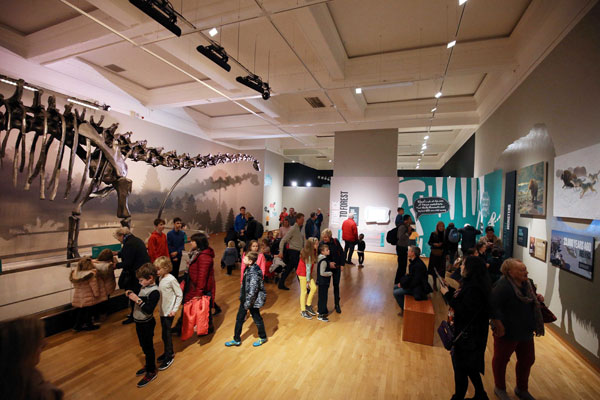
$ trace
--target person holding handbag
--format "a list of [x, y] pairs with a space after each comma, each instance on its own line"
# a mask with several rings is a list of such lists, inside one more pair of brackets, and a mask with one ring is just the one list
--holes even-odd
[[[185, 281], [183, 305], [195, 297], [206, 295], [211, 297], [211, 308], [215, 307], [215, 298], [216, 286], [214, 272], [214, 259], [215, 255], [214, 251], [209, 245], [207, 236], [203, 233], [196, 233], [190, 237], [192, 247], [190, 254], [190, 263], [187, 277]], [[183, 314], [177, 322], [174, 332], [180, 335], [183, 321]], [[212, 320], [212, 314], [209, 312], [209, 328], [208, 333], [214, 332], [214, 328]]]
[[449, 306], [448, 319], [454, 333], [454, 345], [451, 350], [452, 363], [454, 372], [455, 390], [452, 400], [463, 400], [467, 391], [469, 378], [475, 389], [475, 395], [472, 399], [483, 400], [488, 399], [480, 374], [484, 374], [484, 356], [488, 337], [490, 306], [491, 282], [487, 273], [485, 264], [480, 257], [469, 256], [461, 266], [462, 279], [457, 290], [447, 286], [441, 277], [439, 278], [440, 290]]
[[445, 256], [446, 254], [444, 242], [445, 226], [443, 222], [439, 221], [436, 226], [436, 230], [431, 233], [428, 243], [431, 248], [428, 269], [428, 275], [431, 275], [433, 279], [433, 289], [437, 291], [436, 278], [435, 270], [441, 277], [445, 277]]

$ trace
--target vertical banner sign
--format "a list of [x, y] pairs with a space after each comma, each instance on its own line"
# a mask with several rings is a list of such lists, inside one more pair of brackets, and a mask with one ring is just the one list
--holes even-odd
[[504, 247], [505, 257], [513, 257], [513, 252], [514, 222], [515, 210], [516, 184], [516, 179], [517, 171], [512, 171], [507, 173], [506, 172], [505, 189], [504, 218], [502, 238]]

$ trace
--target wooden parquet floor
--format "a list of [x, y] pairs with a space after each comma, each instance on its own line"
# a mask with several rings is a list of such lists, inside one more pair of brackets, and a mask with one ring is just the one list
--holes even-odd
[[[159, 373], [157, 379], [144, 388], [137, 389], [135, 371], [143, 366], [143, 354], [139, 346], [133, 325], [124, 326], [120, 323], [126, 311], [110, 316], [98, 331], [77, 333], [69, 331], [50, 337], [39, 366], [45, 377], [65, 391], [67, 399], [342, 399], [449, 399], [453, 392], [453, 375], [449, 353], [442, 346], [436, 334], [433, 347], [401, 341], [402, 318], [397, 315], [398, 307], [392, 295], [392, 285], [396, 267], [395, 256], [367, 252], [365, 268], [348, 267], [344, 270], [341, 284], [342, 314], [331, 313], [329, 323], [301, 318], [299, 310], [299, 289], [296, 277], [289, 277], [288, 284], [292, 290], [286, 292], [278, 290], [274, 284], [267, 284], [268, 300], [261, 312], [265, 321], [269, 342], [258, 348], [251, 347], [258, 333], [250, 318], [244, 325], [242, 347], [226, 348], [223, 343], [232, 338], [239, 297], [239, 269], [230, 277], [217, 266], [223, 249], [221, 237], [212, 237], [211, 241], [218, 255], [216, 261], [217, 301], [224, 311], [215, 318], [216, 332], [212, 335], [183, 342], [177, 337], [173, 337], [176, 356], [173, 366]], [[539, 399], [600, 399], [600, 376], [549, 333], [544, 337], [536, 339], [536, 360], [530, 382], [530, 392]], [[486, 355], [486, 370], [484, 384], [490, 398], [494, 398], [491, 368], [492, 343], [490, 338]], [[435, 292], [433, 299], [436, 312], [436, 327], [445, 315], [446, 307], [439, 294]], [[514, 358], [508, 366], [507, 381], [510, 392], [515, 387]], [[156, 355], [163, 353], [159, 323], [154, 338]], [[330, 292], [330, 310], [333, 306], [332, 292]]]

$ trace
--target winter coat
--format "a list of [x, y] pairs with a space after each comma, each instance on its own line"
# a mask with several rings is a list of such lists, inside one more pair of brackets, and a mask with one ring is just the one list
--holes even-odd
[[400, 283], [402, 288], [411, 291], [416, 301], [427, 299], [427, 294], [433, 291], [428, 283], [427, 268], [422, 260], [418, 257], [417, 257], [410, 261], [409, 268], [409, 273], [403, 276]]
[[465, 278], [458, 293], [451, 287], [444, 297], [453, 311], [454, 333], [456, 338], [463, 331], [462, 336], [458, 339], [454, 347], [453, 358], [455, 363], [465, 368], [470, 367], [476, 367], [479, 373], [484, 373], [484, 354], [486, 348], [489, 328], [488, 324], [490, 312], [490, 292], [486, 293], [484, 289]]
[[349, 218], [349, 219], [345, 220], [342, 225], [342, 238], [344, 241], [348, 241], [357, 242], [358, 240], [358, 235], [357, 226], [354, 220]]
[[462, 239], [461, 243], [461, 247], [464, 251], [475, 247], [476, 241], [476, 236], [481, 234], [481, 231], [477, 229], [470, 225], [465, 227], [458, 230], [461, 235]]
[[190, 287], [185, 289], [184, 303], [192, 299], [192, 298], [202, 296], [207, 292], [211, 292], [212, 303], [215, 298], [216, 286], [214, 272], [214, 262], [215, 253], [211, 247], [201, 251], [192, 257], [188, 270]]
[[[259, 267], [264, 277], [267, 271], [266, 266], [266, 260], [263, 254], [259, 253], [256, 263]], [[240, 282], [242, 283], [244, 272], [247, 266], [245, 264], [243, 260], [245, 256], [244, 252], [242, 256], [241, 269], [241, 277]]]
[[328, 263], [333, 262], [339, 267], [345, 265], [345, 259], [344, 250], [341, 245], [339, 241], [335, 238], [330, 238], [329, 243], [321, 240], [318, 245], [327, 244], [330, 250], [330, 254], [327, 258]]
[[157, 231], [153, 231], [148, 241], [148, 252], [151, 262], [153, 262], [158, 258], [162, 256], [169, 258], [169, 252], [167, 240], [167, 236], [163, 233], [158, 233]]
[[150, 262], [150, 260], [145, 243], [139, 238], [131, 234], [124, 236], [122, 248], [118, 255], [122, 261], [118, 263], [115, 268], [118, 269], [123, 269], [121, 275], [125, 275], [119, 278], [119, 284], [123, 283], [122, 289], [127, 289], [136, 291], [139, 290], [139, 286], [138, 281], [135, 275], [137, 269], [144, 264]]
[[94, 265], [97, 271], [98, 271], [96, 276], [103, 285], [107, 296], [111, 294], [115, 291], [116, 287], [116, 281], [114, 273], [115, 268], [114, 264], [110, 262], [94, 261]]
[[329, 286], [331, 279], [332, 274], [329, 263], [328, 258], [321, 254], [318, 257], [316, 272], [316, 284], [321, 285]]
[[266, 291], [264, 285], [263, 276], [259, 266], [257, 264], [253, 264], [246, 269], [243, 277], [240, 292], [240, 301], [245, 309], [247, 310], [251, 308], [260, 308], [265, 304], [266, 298]]
[[234, 247], [229, 247], [227, 248], [226, 248], [222, 257], [222, 263], [226, 266], [230, 266], [235, 264], [237, 260], [238, 256], [237, 249]]
[[106, 300], [106, 296], [101, 297], [100, 285], [92, 270], [82, 271], [72, 270], [70, 276], [70, 280], [72, 283], [74, 288], [72, 302], [73, 307], [81, 308], [84, 307], [92, 306], [102, 301]]

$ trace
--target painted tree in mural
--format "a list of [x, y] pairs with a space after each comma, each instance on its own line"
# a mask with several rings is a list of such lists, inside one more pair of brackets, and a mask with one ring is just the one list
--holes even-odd
[[[127, 202], [132, 189], [132, 181], [127, 178], [127, 160], [144, 162], [153, 167], [162, 166], [176, 170], [208, 167], [232, 162], [251, 161], [256, 171], [260, 170], [259, 163], [253, 156], [245, 154], [190, 155], [186, 153], [178, 154], [174, 151], [163, 152], [163, 148], [148, 147], [146, 140], [131, 142], [132, 131], [122, 134], [117, 133], [118, 123], [106, 128], [102, 127], [103, 115], [97, 123], [92, 116], [88, 122], [85, 117], [85, 110], [81, 113], [67, 104], [63, 113], [58, 112], [54, 96], [49, 96], [47, 109], [42, 103], [43, 90], [21, 80], [13, 81], [16, 86], [14, 94], [6, 99], [0, 93], [0, 134], [5, 131], [0, 150], [0, 160], [4, 158], [12, 129], [17, 131], [12, 167], [12, 185], [17, 186], [19, 173], [26, 171], [25, 190], [29, 190], [34, 179], [39, 176], [40, 182], [40, 199], [46, 199], [46, 165], [53, 141], [57, 141], [56, 158], [48, 186], [50, 200], [54, 200], [58, 191], [62, 161], [69, 147], [67, 183], [63, 197], [69, 198], [72, 188], [75, 194], [74, 207], [69, 218], [69, 230], [67, 244], [67, 258], [79, 257], [78, 248], [79, 222], [82, 208], [90, 199], [105, 197], [112, 192], [117, 192], [117, 215], [123, 225], [129, 225], [131, 216]], [[74, 159], [82, 160], [84, 168], [78, 189], [74, 180]], [[23, 92], [26, 85], [34, 90], [34, 98], [31, 107], [22, 103]], [[176, 183], [167, 194], [172, 193]], [[157, 179], [147, 183], [153, 185]], [[29, 136], [32, 142], [26, 143]], [[35, 149], [39, 143], [39, 152]], [[88, 185], [88, 175], [91, 180]]]
[[216, 216], [212, 226], [212, 231], [215, 232], [222, 232], [223, 230], [223, 221], [221, 212], [219, 211]]
[[234, 226], [234, 222], [235, 218], [233, 209], [231, 207], [230, 209], [227, 218], [226, 226], [226, 230], [228, 230]]

